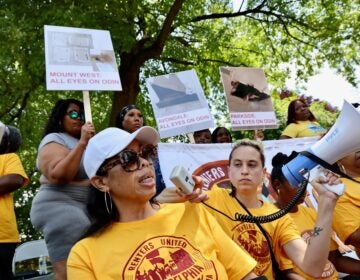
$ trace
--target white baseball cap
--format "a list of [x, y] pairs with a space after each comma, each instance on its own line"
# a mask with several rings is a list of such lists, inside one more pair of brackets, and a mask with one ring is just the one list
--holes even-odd
[[123, 150], [135, 139], [139, 140], [142, 143], [147, 144], [151, 144], [156, 145], [160, 140], [159, 134], [154, 128], [147, 126], [143, 126], [134, 132], [130, 133], [121, 129], [113, 127], [108, 128], [98, 133], [90, 139], [87, 145], [84, 156], [84, 165], [85, 171], [90, 179], [95, 176], [98, 170], [105, 160], [114, 156], [118, 153]]

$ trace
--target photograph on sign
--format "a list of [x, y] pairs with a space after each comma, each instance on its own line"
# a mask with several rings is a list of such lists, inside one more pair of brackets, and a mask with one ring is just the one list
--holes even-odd
[[118, 71], [115, 54], [113, 48], [109, 31], [68, 27], [50, 26], [44, 26], [45, 46], [46, 75], [47, 87], [48, 90], [116, 90], [120, 91], [122, 89]]
[[214, 126], [214, 122], [200, 83], [195, 70], [186, 71], [148, 78], [146, 82], [161, 138], [173, 136], [191, 132], [202, 129], [208, 128]]
[[246, 130], [257, 129], [276, 128], [278, 127], [272, 101], [269, 92], [264, 71], [260, 68], [234, 67], [220, 67], [220, 73], [226, 96], [227, 103], [230, 114], [231, 124], [233, 130]]

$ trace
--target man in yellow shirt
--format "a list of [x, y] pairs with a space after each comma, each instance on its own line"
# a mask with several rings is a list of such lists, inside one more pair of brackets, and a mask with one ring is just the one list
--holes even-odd
[[12, 261], [16, 246], [19, 241], [19, 236], [14, 209], [13, 195], [12, 192], [27, 184], [29, 181], [19, 158], [16, 154], [12, 153], [0, 155], [0, 279], [12, 279]]

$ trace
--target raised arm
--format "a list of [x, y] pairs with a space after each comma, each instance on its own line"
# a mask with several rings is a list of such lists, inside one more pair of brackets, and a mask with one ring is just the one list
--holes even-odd
[[82, 126], [81, 137], [79, 141], [75, 147], [71, 150], [64, 146], [60, 144], [52, 142], [42, 147], [39, 153], [39, 166], [42, 173], [46, 178], [49, 182], [57, 184], [63, 184], [71, 182], [74, 178], [78, 171], [83, 153], [84, 152], [88, 142], [91, 137], [95, 132], [94, 126], [89, 122]]
[[337, 176], [327, 171], [326, 177], [316, 177], [311, 183], [318, 193], [319, 195], [317, 217], [313, 232], [307, 245], [302, 239], [298, 239], [288, 242], [284, 247], [285, 250], [290, 259], [303, 271], [307, 274], [314, 277], [320, 277], [326, 264], [329, 252], [330, 239], [332, 230], [331, 228], [333, 213], [338, 196], [334, 193], [326, 189], [322, 184], [335, 185], [340, 182]]

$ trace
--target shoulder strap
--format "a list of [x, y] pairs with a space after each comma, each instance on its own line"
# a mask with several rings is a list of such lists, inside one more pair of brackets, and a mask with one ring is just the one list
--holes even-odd
[[348, 179], [357, 183], [360, 183], [360, 181], [356, 180], [340, 170], [339, 168], [336, 168], [332, 165], [325, 161], [313, 154], [307, 151], [303, 151], [299, 153], [307, 157], [317, 163], [321, 165], [327, 169], [335, 173], [340, 175], [340, 176]]
[[[255, 223], [260, 230], [264, 236], [268, 244], [269, 249], [271, 257], [272, 265], [274, 274], [277, 275], [279, 274], [281, 270], [273, 252], [271, 243], [269, 239], [268, 234], [265, 230], [261, 225], [261, 224], [255, 221], [254, 223]], [[252, 214], [243, 203], [240, 200], [239, 201], [235, 195], [234, 197], [236, 200], [245, 211], [247, 212], [249, 216], [253, 216]]]

